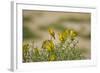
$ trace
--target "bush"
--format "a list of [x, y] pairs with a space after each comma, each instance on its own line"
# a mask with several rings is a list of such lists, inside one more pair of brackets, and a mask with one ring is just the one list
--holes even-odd
[[[52, 37], [48, 40], [44, 40], [42, 44], [41, 48], [33, 47], [31, 47], [35, 45], [32, 43], [34, 45], [30, 45], [28, 42], [28, 44], [24, 44], [23, 47], [23, 62], [32, 62], [47, 61], [56, 61], [71, 60], [79, 60], [84, 59], [84, 57], [82, 53], [82, 50], [78, 48], [78, 41], [79, 43], [78, 37], [78, 33], [74, 30], [70, 29], [66, 29], [58, 34], [59, 37], [57, 38], [55, 37], [55, 33], [53, 29], [50, 28], [48, 29], [49, 35]], [[55, 39], [59, 39], [59, 42], [55, 43], [54, 42]]]

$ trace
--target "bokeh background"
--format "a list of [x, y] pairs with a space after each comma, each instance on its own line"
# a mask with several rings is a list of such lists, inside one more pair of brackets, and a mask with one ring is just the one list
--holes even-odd
[[[90, 59], [91, 57], [91, 15], [90, 13], [76, 12], [64, 12], [48, 11], [44, 11], [28, 10], [23, 10], [23, 44], [26, 43], [31, 43], [29, 42], [34, 41], [34, 46], [37, 47], [41, 47], [42, 42], [45, 40], [49, 39], [49, 37], [48, 28], [51, 27], [55, 30], [56, 36], [56, 38], [58, 37], [57, 35], [59, 34], [57, 33], [65, 29], [66, 28], [73, 29], [77, 31], [78, 33], [78, 41], [79, 39], [78, 47], [84, 51], [84, 56], [85, 54], [86, 59]], [[54, 42], [58, 42], [58, 39], [57, 38], [56, 41]]]

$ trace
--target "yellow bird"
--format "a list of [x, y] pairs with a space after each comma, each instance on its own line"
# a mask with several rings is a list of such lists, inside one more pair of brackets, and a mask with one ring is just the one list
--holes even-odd
[[48, 31], [52, 38], [53, 37], [55, 40], [55, 34], [53, 29], [49, 28]]

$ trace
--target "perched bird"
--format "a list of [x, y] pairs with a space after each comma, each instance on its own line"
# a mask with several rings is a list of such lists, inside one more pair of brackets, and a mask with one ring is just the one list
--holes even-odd
[[55, 40], [55, 34], [53, 29], [49, 28], [48, 31], [52, 38], [53, 37]]

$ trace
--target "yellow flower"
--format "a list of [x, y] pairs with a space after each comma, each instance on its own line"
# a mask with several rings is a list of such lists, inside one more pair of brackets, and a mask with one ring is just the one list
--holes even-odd
[[48, 31], [51, 36], [55, 39], [55, 34], [53, 29], [49, 28]]
[[45, 40], [42, 45], [42, 48], [49, 50], [47, 51], [52, 51], [54, 48], [54, 44], [52, 40]]
[[77, 36], [77, 32], [73, 31], [75, 30], [70, 30], [70, 36], [72, 37], [76, 37]]
[[66, 38], [67, 40], [68, 35], [65, 31], [61, 33], [59, 33], [59, 39], [61, 42], [65, 42]]
[[67, 38], [71, 37], [71, 39], [73, 39], [77, 36], [77, 32], [73, 30], [69, 29], [66, 29], [66, 30], [60, 33], [59, 34], [59, 39], [61, 42], [65, 42], [67, 39]]
[[50, 54], [49, 61], [53, 61], [56, 60], [56, 55], [52, 54], [51, 56]]
[[70, 29], [65, 29], [64, 33], [65, 32], [69, 37], [70, 33]]
[[52, 40], [48, 40], [49, 44], [49, 46], [53, 49], [54, 48], [54, 44]]
[[59, 33], [59, 39], [62, 43], [63, 41], [64, 43], [65, 39], [62, 33]]

